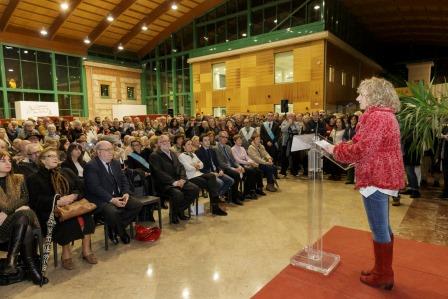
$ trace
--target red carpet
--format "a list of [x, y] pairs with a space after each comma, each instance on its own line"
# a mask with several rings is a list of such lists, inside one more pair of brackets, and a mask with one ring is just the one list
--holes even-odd
[[405, 239], [395, 238], [394, 258], [395, 284], [393, 291], [378, 290], [367, 286], [359, 281], [360, 269], [370, 269], [373, 264], [373, 251], [370, 233], [358, 230], [335, 226], [324, 235], [324, 250], [341, 256], [341, 262], [329, 276], [325, 276], [309, 271], [294, 267], [289, 265], [255, 295], [254, 299], [327, 298], [396, 298], [403, 299], [408, 298], [425, 299], [448, 298], [448, 247], [433, 245]]

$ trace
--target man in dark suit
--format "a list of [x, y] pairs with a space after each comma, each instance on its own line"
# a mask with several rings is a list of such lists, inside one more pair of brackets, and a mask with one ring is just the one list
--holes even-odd
[[224, 173], [231, 177], [234, 181], [232, 188], [232, 202], [238, 205], [243, 205], [241, 200], [243, 199], [238, 189], [240, 183], [242, 179], [244, 172], [244, 168], [238, 164], [233, 156], [231, 149], [229, 145], [227, 145], [228, 139], [228, 133], [225, 131], [221, 131], [219, 134], [219, 142], [215, 149], [218, 162], [220, 168], [223, 169]]
[[220, 186], [219, 191], [219, 196], [224, 196], [235, 182], [230, 176], [226, 175], [223, 171], [219, 166], [219, 164], [216, 153], [210, 146], [210, 137], [204, 133], [200, 138], [200, 140], [202, 145], [196, 152], [197, 157], [202, 161], [203, 165], [201, 172], [206, 173], [213, 173], [216, 177], [217, 182]]
[[185, 210], [189, 208], [191, 204], [199, 195], [200, 189], [194, 184], [187, 180], [185, 169], [178, 159], [176, 154], [170, 151], [170, 138], [166, 135], [159, 135], [158, 142], [159, 149], [150, 155], [150, 163], [152, 167], [152, 174], [154, 177], [157, 190], [161, 194], [166, 196], [170, 199], [171, 207], [171, 222], [177, 224], [181, 220], [188, 220], [188, 218], [185, 214]]
[[312, 119], [307, 123], [306, 130], [306, 134], [314, 134], [324, 136], [326, 135], [326, 127], [324, 121], [320, 120], [319, 117], [319, 113], [318, 111], [314, 111], [313, 113], [312, 111]]
[[266, 117], [266, 121], [261, 125], [260, 130], [260, 136], [262, 140], [266, 150], [273, 159], [276, 165], [278, 158], [278, 140], [280, 136], [281, 131], [278, 123], [274, 121], [274, 117], [273, 113], [268, 113]]
[[97, 205], [98, 212], [103, 215], [106, 223], [111, 228], [109, 236], [114, 243], [118, 243], [117, 233], [122, 241], [125, 245], [130, 242], [130, 238], [125, 229], [137, 216], [142, 208], [142, 204], [138, 201], [129, 197], [129, 185], [126, 176], [122, 173], [120, 162], [113, 159], [113, 145], [107, 141], [101, 141], [96, 144], [95, 148], [97, 156], [86, 164], [84, 171], [86, 194], [87, 199], [93, 202]]

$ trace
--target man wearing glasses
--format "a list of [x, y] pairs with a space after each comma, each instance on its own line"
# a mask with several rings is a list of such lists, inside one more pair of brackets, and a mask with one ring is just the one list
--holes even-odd
[[125, 228], [136, 218], [142, 208], [142, 204], [138, 201], [129, 197], [129, 185], [126, 177], [121, 170], [121, 166], [119, 161], [113, 159], [113, 145], [107, 141], [101, 141], [96, 144], [95, 148], [97, 156], [86, 164], [84, 171], [86, 194], [87, 199], [95, 203], [98, 211], [103, 216], [106, 223], [111, 228], [109, 231], [109, 237], [115, 245], [118, 243], [118, 235], [124, 244], [130, 243], [130, 237], [126, 232]]
[[24, 148], [26, 155], [24, 158], [17, 162], [13, 159], [13, 168], [15, 173], [22, 174], [24, 175], [26, 179], [33, 174], [38, 172], [38, 159], [40, 152], [41, 154], [42, 149], [41, 145], [37, 143], [30, 143], [27, 141], [22, 141], [22, 143], [27, 143]]

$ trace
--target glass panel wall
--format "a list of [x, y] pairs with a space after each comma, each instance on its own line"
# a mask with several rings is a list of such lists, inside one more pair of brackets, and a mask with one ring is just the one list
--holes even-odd
[[[1, 90], [0, 117], [15, 117], [15, 101], [53, 101], [57, 100], [59, 102], [61, 115], [82, 115], [83, 111], [82, 70], [82, 59], [79, 57], [57, 54], [31, 49], [21, 48], [8, 45], [0, 45], [1, 49], [0, 58], [3, 58], [4, 68], [4, 73], [0, 74], [0, 78], [4, 78], [5, 86], [0, 85]], [[4, 82], [0, 79], [0, 83]]]

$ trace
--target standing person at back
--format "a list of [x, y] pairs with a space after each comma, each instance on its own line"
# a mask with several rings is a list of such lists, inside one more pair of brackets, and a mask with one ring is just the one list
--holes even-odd
[[274, 120], [274, 116], [271, 112], [266, 115], [266, 121], [262, 124], [260, 128], [260, 132], [261, 138], [266, 149], [269, 154], [274, 160], [274, 164], [277, 164], [278, 150], [278, 145], [277, 143], [280, 136], [280, 128], [278, 124]]
[[118, 235], [123, 243], [128, 245], [130, 238], [125, 229], [136, 217], [142, 208], [142, 204], [129, 196], [129, 185], [126, 176], [122, 173], [120, 162], [113, 159], [114, 147], [109, 141], [101, 141], [96, 144], [95, 148], [97, 156], [86, 164], [84, 171], [86, 194], [88, 200], [94, 202], [97, 206], [97, 210], [104, 218], [106, 224], [110, 226], [109, 237], [115, 245], [118, 243]]

